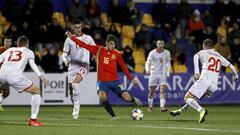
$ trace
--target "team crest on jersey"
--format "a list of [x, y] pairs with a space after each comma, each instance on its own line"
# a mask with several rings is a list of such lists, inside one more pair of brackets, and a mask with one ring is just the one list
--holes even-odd
[[111, 58], [114, 59], [116, 59], [116, 55], [114, 53]]

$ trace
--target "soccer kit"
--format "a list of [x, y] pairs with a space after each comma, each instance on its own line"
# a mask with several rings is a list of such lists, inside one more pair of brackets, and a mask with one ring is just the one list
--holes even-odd
[[[64, 54], [68, 54], [67, 55], [63, 55], [63, 60], [66, 61], [66, 60], [70, 62], [70, 64], [68, 68], [68, 79], [69, 83], [72, 83], [73, 79], [74, 81], [75, 74], [79, 74], [83, 77], [88, 73], [89, 69], [89, 65], [90, 65], [89, 61], [90, 57], [89, 51], [85, 49], [80, 47], [74, 42], [69, 38], [68, 37], [65, 41], [63, 50]], [[82, 35], [77, 37], [79, 39], [83, 41], [88, 44], [92, 45], [96, 45], [95, 44], [91, 36], [83, 34]]]
[[201, 74], [199, 80], [197, 80], [189, 90], [189, 93], [198, 98], [199, 100], [207, 91], [209, 95], [217, 90], [218, 78], [221, 68], [221, 66], [223, 66], [227, 67], [231, 65], [232, 64], [216, 51], [213, 49], [209, 49], [207, 50], [202, 50], [195, 54], [194, 59], [194, 69], [195, 73], [199, 73], [199, 68], [198, 63], [200, 59], [200, 61], [202, 65], [202, 69]]
[[111, 90], [116, 93], [119, 94], [123, 93], [125, 90], [122, 86], [121, 82], [118, 79], [117, 68], [117, 64], [119, 64], [122, 70], [127, 76], [129, 80], [133, 80], [133, 78], [129, 72], [126, 66], [120, 53], [121, 52], [115, 51], [117, 50], [110, 51], [106, 48], [102, 46], [92, 46], [83, 42], [79, 40], [74, 36], [73, 35], [71, 39], [75, 42], [81, 47], [85, 48], [91, 52], [92, 54], [96, 55], [97, 59], [97, 88], [98, 90], [102, 90], [107, 92]]
[[17, 90], [17, 91], [21, 93], [22, 92], [28, 88], [32, 86], [33, 83], [29, 79], [22, 75], [23, 72], [28, 62], [35, 73], [36, 72], [39, 77], [41, 74], [39, 70], [34, 62], [35, 57], [33, 51], [25, 47], [12, 47], [7, 50], [2, 54], [0, 56], [0, 63], [2, 63], [2, 65], [0, 71], [0, 83], [3, 84], [7, 83], [8, 84]]
[[167, 50], [165, 48], [163, 52], [157, 52], [157, 50], [155, 49], [150, 52], [145, 65], [145, 68], [147, 72], [150, 72], [149, 81], [149, 86], [166, 85], [167, 79], [167, 75], [169, 74], [170, 60], [171, 60], [170, 56], [170, 52]]

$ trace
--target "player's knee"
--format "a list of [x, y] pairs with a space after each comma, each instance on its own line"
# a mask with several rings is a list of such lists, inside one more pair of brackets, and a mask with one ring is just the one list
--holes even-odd
[[129, 93], [126, 92], [121, 95], [124, 101], [129, 101], [127, 102], [132, 101], [132, 98]]
[[107, 99], [107, 96], [105, 92], [101, 91], [99, 91], [98, 94], [100, 101]]
[[80, 74], [76, 74], [75, 79], [74, 77], [73, 83], [81, 83], [79, 82], [83, 79], [81, 75]]
[[132, 97], [130, 96], [126, 96], [122, 98], [124, 99], [124, 100], [129, 102], [132, 101]]
[[188, 98], [193, 98], [189, 93], [188, 91], [185, 95], [184, 99], [185, 103]]
[[33, 95], [39, 95], [40, 94], [40, 90], [36, 85], [32, 85], [31, 87], [24, 91], [28, 93], [29, 93]]

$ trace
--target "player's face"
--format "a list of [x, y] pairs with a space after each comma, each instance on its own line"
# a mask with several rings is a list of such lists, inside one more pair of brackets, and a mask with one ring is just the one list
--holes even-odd
[[106, 42], [106, 47], [109, 51], [113, 51], [114, 50], [116, 45], [114, 41], [108, 41], [110, 42]]
[[79, 24], [74, 24], [72, 27], [72, 31], [73, 29], [74, 34], [81, 35], [82, 25], [80, 22]]
[[5, 39], [4, 41], [4, 45], [6, 48], [10, 48], [12, 44], [12, 39]]
[[156, 44], [157, 50], [160, 51], [164, 49], [164, 44], [165, 46], [164, 41], [160, 40], [158, 40]]

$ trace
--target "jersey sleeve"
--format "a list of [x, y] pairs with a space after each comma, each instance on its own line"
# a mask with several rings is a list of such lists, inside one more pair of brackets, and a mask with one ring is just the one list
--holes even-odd
[[35, 56], [33, 52], [33, 51], [30, 50], [29, 53], [28, 59], [32, 59], [35, 60]]
[[89, 44], [87, 44], [84, 42], [76, 38], [76, 36], [71, 36], [71, 40], [75, 42], [78, 46], [82, 47], [88, 50], [93, 54], [96, 55], [100, 47], [101, 46], [95, 45], [97, 46], [93, 46]]
[[148, 71], [149, 73], [151, 64], [152, 60], [153, 54], [154, 53], [150, 52], [148, 58], [147, 56], [147, 60], [145, 64], [145, 69], [147, 73]]
[[169, 76], [171, 71], [171, 55], [170, 51], [166, 51], [168, 52], [167, 55], [166, 62], [167, 72], [167, 76]]
[[117, 61], [125, 75], [127, 76], [129, 80], [133, 80], [133, 78], [130, 73], [127, 67], [128, 66], [126, 66], [121, 54], [119, 52]]
[[200, 54], [198, 53], [196, 54], [195, 54], [193, 58], [194, 66], [194, 72], [195, 74], [199, 74], [200, 73], [199, 68], [199, 62]]
[[92, 45], [96, 45], [94, 41], [91, 36], [89, 36], [89, 40], [88, 44]]
[[71, 38], [67, 38], [64, 43], [63, 52], [68, 53], [69, 53], [70, 49], [69, 45], [70, 39]]
[[222, 56], [221, 57], [221, 65], [227, 67], [229, 67], [231, 64], [229, 61]]

